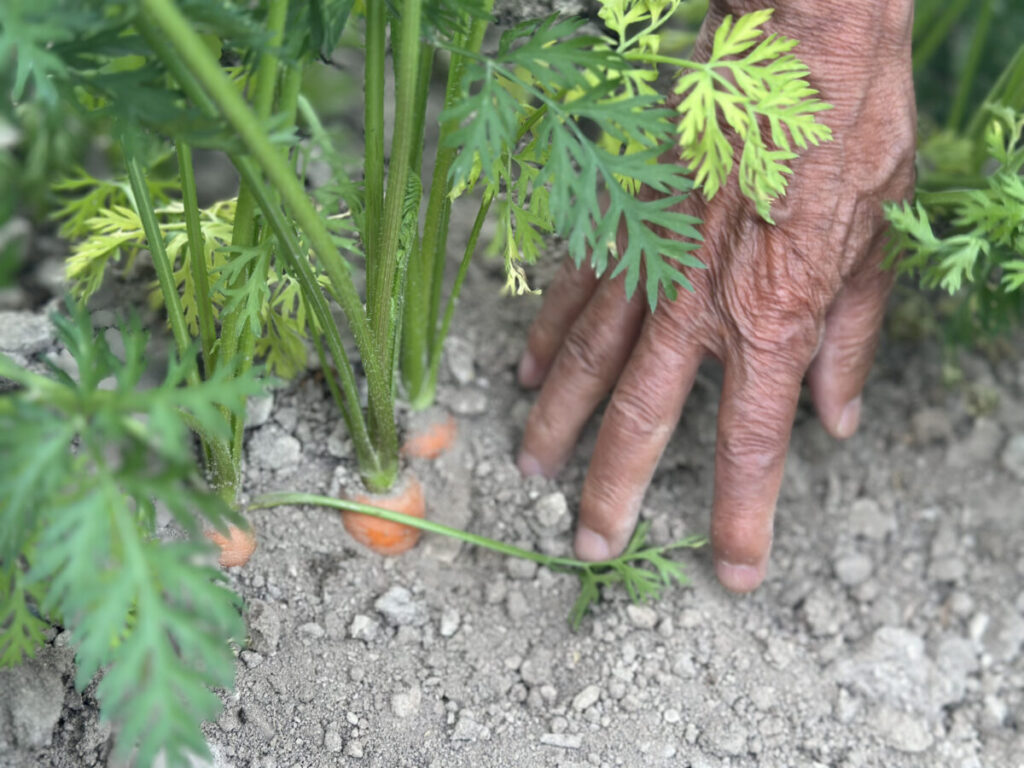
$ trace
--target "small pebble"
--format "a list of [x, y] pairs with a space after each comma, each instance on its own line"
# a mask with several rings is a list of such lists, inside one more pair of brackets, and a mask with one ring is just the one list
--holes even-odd
[[353, 619], [349, 629], [349, 633], [352, 638], [367, 642], [371, 642], [376, 638], [380, 628], [379, 623], [369, 616], [362, 614], [357, 614]]
[[550, 529], [556, 532], [564, 532], [570, 530], [572, 523], [572, 517], [569, 511], [567, 500], [562, 492], [555, 492], [540, 497], [535, 503], [533, 507], [534, 516], [538, 524], [545, 529]]
[[1019, 480], [1024, 481], [1024, 433], [1014, 435], [1010, 438], [1002, 452], [1000, 459], [1002, 466]]
[[374, 602], [374, 607], [384, 618], [388, 624], [395, 627], [404, 625], [421, 626], [429, 620], [429, 615], [425, 606], [413, 597], [412, 593], [404, 587], [396, 585], [390, 588]]
[[598, 701], [602, 690], [597, 685], [591, 684], [582, 689], [574, 698], [572, 702], [572, 708], [577, 711], [581, 712], [587, 709]]
[[319, 639], [325, 635], [325, 631], [323, 627], [313, 621], [302, 625], [299, 628], [299, 632], [314, 639]]
[[423, 693], [418, 685], [414, 685], [408, 690], [393, 695], [391, 701], [391, 708], [393, 713], [400, 718], [406, 718], [416, 714], [419, 710]]
[[541, 744], [566, 749], [579, 749], [582, 745], [582, 738], [580, 735], [559, 733], [548, 733], [541, 735], [540, 740]]
[[326, 730], [324, 741], [324, 746], [327, 751], [333, 753], [340, 752], [343, 747], [342, 737], [339, 732], [336, 724], [332, 723]]
[[461, 622], [461, 615], [455, 608], [446, 608], [442, 613], [439, 630], [441, 636], [447, 638], [452, 637], [459, 629]]
[[518, 621], [523, 619], [531, 613], [531, 606], [522, 592], [517, 589], [509, 590], [506, 600], [506, 610], [509, 616], [513, 620]]
[[681, 720], [681, 715], [679, 711], [675, 709], [667, 709], [663, 715], [664, 721], [669, 724], [678, 724]]
[[637, 627], [643, 629], [653, 629], [656, 625], [658, 621], [658, 614], [654, 609], [646, 605], [641, 605], [631, 604], [626, 607], [626, 612], [632, 624]]
[[895, 521], [892, 516], [884, 513], [877, 502], [869, 498], [860, 498], [851, 504], [847, 520], [852, 533], [872, 540], [881, 540], [896, 529]]
[[506, 571], [512, 579], [528, 581], [535, 578], [538, 568], [538, 563], [526, 559], [511, 557], [506, 560]]
[[837, 579], [844, 585], [848, 587], [854, 587], [864, 582], [872, 575], [873, 565], [871, 558], [867, 555], [862, 553], [850, 553], [839, 557], [834, 561], [833, 566]]

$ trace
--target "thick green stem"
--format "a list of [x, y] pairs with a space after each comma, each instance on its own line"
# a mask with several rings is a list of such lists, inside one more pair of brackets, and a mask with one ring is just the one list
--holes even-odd
[[[458, 150], [448, 145], [448, 136], [459, 127], [456, 121], [445, 121], [441, 127], [424, 224], [421, 246], [410, 261], [403, 336], [402, 367], [403, 382], [410, 400], [417, 407], [426, 407], [432, 404], [434, 389], [429, 372], [429, 361], [436, 351], [436, 334], [442, 289], [451, 203], [449, 196], [449, 173]], [[464, 70], [468, 60], [465, 55], [455, 53], [450, 60], [444, 107], [451, 107], [459, 98]], [[488, 24], [484, 18], [473, 21], [465, 38], [456, 41], [457, 46], [475, 54], [479, 53]], [[482, 10], [489, 14], [493, 6], [493, 0], [488, 0]]]
[[365, 214], [363, 236], [366, 264], [368, 303], [372, 301], [371, 291], [375, 289], [378, 260], [377, 253], [380, 241], [384, 200], [384, 117], [385, 64], [386, 42], [386, 4], [382, 2], [370, 2], [366, 10], [366, 44], [364, 97], [365, 167]]
[[216, 328], [213, 316], [211, 296], [204, 241], [202, 232], [191, 148], [182, 138], [175, 142], [177, 155], [190, 258], [190, 267], [196, 293], [199, 298], [197, 306], [199, 333], [205, 374], [209, 376], [212, 371], [214, 348], [216, 341]]
[[[447, 336], [461, 290], [484, 223], [490, 208], [494, 195], [489, 190], [484, 196], [479, 209], [450, 294], [445, 309], [444, 315], [431, 348], [429, 375], [426, 390], [432, 395], [435, 390], [442, 354], [444, 340]], [[423, 408], [430, 404], [426, 403]]]
[[[146, 236], [172, 333], [179, 355], [184, 358], [190, 351], [192, 340], [188, 330], [173, 273], [173, 267], [166, 252], [165, 245], [146, 182], [145, 170], [139, 157], [139, 137], [132, 128], [123, 134], [122, 146], [129, 180], [138, 214]], [[198, 374], [193, 369], [189, 383], [198, 383]]]
[[992, 0], [981, 0], [981, 9], [973, 31], [971, 45], [964, 68], [958, 79], [957, 87], [947, 122], [947, 128], [956, 131], [962, 124], [971, 92], [985, 52], [994, 15]]
[[[275, 50], [281, 43], [288, 6], [288, 0], [271, 0], [267, 18], [268, 46], [260, 55], [254, 78], [254, 90], [253, 109], [258, 120], [266, 121], [271, 115], [277, 78], [278, 59]], [[238, 309], [224, 317], [222, 331], [222, 349], [226, 359], [240, 366], [239, 373], [252, 362], [245, 359], [244, 349], [252, 344], [253, 332], [249, 324], [244, 322], [244, 307], [240, 305]], [[247, 248], [256, 244], [257, 238], [255, 215], [257, 207], [250, 186], [243, 182], [240, 187], [235, 213], [231, 243], [233, 247]], [[254, 275], [250, 272], [238, 276], [233, 287], [237, 289]], [[243, 355], [237, 354], [241, 348]]]
[[[283, 254], [301, 287], [304, 300], [312, 310], [323, 333], [341, 382], [347, 405], [342, 414], [353, 441], [362, 477], [371, 489], [388, 488], [397, 473], [397, 448], [393, 462], [381, 460], [369, 438], [352, 369], [325, 298], [290, 224], [285, 219], [278, 206], [278, 199], [267, 190], [256, 163], [248, 157], [232, 155], [231, 160], [245, 181], [252, 186], [265, 218], [283, 246]], [[223, 114], [218, 104], [207, 92], [182, 55], [171, 45], [166, 26], [161, 26], [159, 17], [153, 18], [143, 14], [138, 21], [140, 31], [191, 100], [212, 118]], [[314, 248], [322, 264], [330, 264], [336, 271], [331, 283], [347, 316], [357, 307], [358, 315], [350, 319], [350, 327], [358, 344], [368, 342], [369, 328], [346, 264], [333, 249], [329, 252]], [[196, 38], [189, 40], [191, 31], [172, 5], [167, 12], [164, 2], [159, 2], [172, 25], [188, 43], [193, 56], [205, 69], [208, 80], [215, 82], [222, 74], [214, 60], [202, 63], [203, 43]], [[260, 155], [264, 160], [272, 155], [278, 162], [274, 177], [285, 186], [298, 187], [298, 182], [288, 169], [287, 162], [258, 132], [249, 138], [260, 150]], [[290, 199], [297, 204], [299, 200], [306, 206], [301, 219], [308, 222], [311, 214], [320, 221], [299, 187], [299, 196], [291, 194]], [[375, 360], [364, 355], [363, 361], [369, 384], [373, 386], [372, 371]], [[316, 240], [320, 248], [331, 239], [325, 230]], [[222, 86], [219, 91], [223, 100], [230, 102], [238, 94], [228, 95]], [[235, 112], [244, 112], [248, 109], [239, 96]], [[228, 92], [232, 91], [231, 83], [226, 83]]]
[[943, 14], [929, 29], [919, 42], [915, 41], [912, 65], [915, 72], [919, 71], [931, 58], [942, 43], [947, 39], [950, 30], [970, 6], [972, 0], [952, 0], [946, 6]]
[[[348, 322], [359, 351], [371, 393], [370, 404], [371, 414], [381, 430], [375, 437], [373, 454], [381, 457], [370, 466], [362, 465], [364, 478], [378, 478], [372, 483], [377, 489], [388, 475], [393, 479], [397, 470], [397, 432], [394, 425], [393, 406], [381, 350], [375, 345], [362, 304], [346, 264], [337, 251], [324, 221], [310, 202], [290, 165], [264, 134], [260, 125], [198, 36], [171, 0], [141, 0], [151, 31], [155, 29], [169, 44], [163, 57], [170, 68], [173, 64], [168, 59], [177, 58], [202, 89], [218, 114], [224, 117], [236, 132], [308, 241], [327, 276]], [[328, 311], [325, 319], [319, 317], [328, 336], [329, 348], [340, 370], [347, 361], [339, 344], [336, 348], [326, 327], [334, 325]], [[268, 192], [260, 203], [269, 219], [273, 213], [281, 216]], [[310, 268], [309, 283], [303, 290], [323, 297]], [[300, 249], [295, 248], [298, 261], [307, 262]], [[241, 158], [232, 158], [242, 172]]]
[[[392, 359], [391, 346], [394, 336], [393, 325], [401, 320], [395, 314], [392, 300], [399, 259], [399, 240], [409, 178], [412, 142], [414, 137], [419, 58], [422, 0], [405, 0], [399, 21], [398, 48], [395, 59], [396, 79], [396, 101], [394, 131], [390, 160], [380, 242], [375, 256], [376, 262], [372, 278], [368, 276], [368, 312], [378, 348], [385, 350], [384, 361]], [[390, 381], [391, 371], [386, 371]]]

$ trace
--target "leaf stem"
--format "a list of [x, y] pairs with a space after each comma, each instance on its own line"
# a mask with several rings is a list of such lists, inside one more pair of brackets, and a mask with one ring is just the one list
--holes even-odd
[[[162, 233], [152, 204], [144, 171], [139, 155], [139, 136], [134, 128], [125, 127], [121, 142], [130, 185], [132, 189], [135, 205], [145, 232], [172, 333], [179, 354], [183, 360], [187, 357], [192, 340], [188, 330], [174, 278], [173, 267], [168, 258]], [[198, 383], [198, 374], [193, 368], [189, 375], [189, 384]]]
[[494, 198], [494, 190], [488, 189], [481, 202], [450, 294], [445, 309], [444, 316], [431, 345], [429, 375], [427, 381], [427, 390], [432, 396], [436, 388], [444, 340], [447, 336], [461, 290], [484, 223]]
[[211, 296], [204, 241], [202, 232], [191, 148], [185, 140], [180, 138], [175, 141], [190, 257], [190, 267], [197, 296], [198, 322], [203, 362], [205, 375], [209, 376], [213, 369], [213, 358], [216, 341], [216, 329], [212, 311]]
[[[448, 146], [447, 137], [458, 128], [458, 122], [449, 120], [441, 124], [423, 229], [421, 246], [412, 256], [408, 270], [408, 283], [403, 334], [402, 365], [403, 381], [413, 408], [423, 408], [432, 404], [435, 384], [428, 372], [431, 359], [440, 353], [439, 344], [445, 336], [437, 334], [451, 205], [449, 173], [458, 149]], [[452, 51], [445, 96], [445, 108], [453, 106], [459, 97], [464, 72], [469, 59], [465, 54]], [[465, 38], [458, 41], [459, 47], [476, 54], [480, 51], [488, 24], [487, 19], [474, 19]], [[482, 9], [488, 16], [493, 6], [493, 0], [486, 0]]]
[[[254, 190], [264, 214], [294, 259], [305, 299], [314, 307], [339, 373], [350, 367], [331, 315], [304, 251], [276, 206], [276, 193], [280, 196], [295, 222], [306, 236], [328, 278], [345, 315], [359, 351], [370, 390], [377, 393], [370, 401], [371, 416], [379, 425], [380, 434], [373, 444], [363, 442], [364, 429], [352, 432], [363, 478], [372, 488], [389, 487], [397, 471], [397, 432], [380, 349], [374, 343], [367, 318], [345, 261], [339, 254], [323, 219], [310, 202], [289, 163], [265, 135], [261, 125], [172, 0], [141, 0], [144, 24], [149, 30], [148, 39], [170, 68], [187, 70], [188, 76], [178, 82], [188, 89], [189, 80], [198, 85], [203, 94], [198, 100], [208, 104], [233, 127], [254, 159], [232, 157], [244, 179], [254, 180], [264, 189]], [[364, 423], [353, 381], [347, 422], [354, 426]], [[273, 196], [262, 182], [256, 163], [276, 192]]]
[[[388, 521], [410, 526], [426, 532], [443, 535], [502, 554], [532, 561], [555, 569], [600, 572], [609, 568], [624, 567], [638, 555], [637, 549], [631, 547], [618, 557], [602, 561], [584, 561], [573, 558], [550, 556], [429, 520], [352, 501], [313, 494], [281, 492], [261, 495], [247, 505], [249, 509], [262, 509], [280, 506], [295, 506], [300, 505], [319, 506], [358, 513]], [[693, 536], [659, 549], [702, 546], [705, 541], [704, 536]]]

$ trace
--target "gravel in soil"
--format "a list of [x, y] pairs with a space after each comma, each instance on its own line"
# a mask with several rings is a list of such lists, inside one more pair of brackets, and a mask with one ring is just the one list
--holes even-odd
[[[334, 511], [282, 507], [250, 514], [260, 545], [249, 564], [229, 576], [247, 604], [249, 637], [239, 656], [237, 690], [224, 694], [224, 713], [204, 729], [220, 768], [283, 768], [287, 766], [669, 766], [1012, 767], [1024, 764], [1024, 533], [1021, 496], [1024, 435], [1024, 364], [1019, 356], [992, 361], [971, 353], [965, 357], [966, 383], [947, 389], [940, 384], [941, 354], [937, 345], [887, 342], [868, 384], [861, 433], [842, 445], [828, 438], [805, 404], [798, 415], [778, 513], [771, 572], [764, 587], [746, 598], [729, 595], [716, 584], [708, 552], [686, 553], [693, 588], [672, 591], [656, 605], [632, 606], [622, 593], [609, 594], [574, 634], [565, 621], [577, 589], [573, 578], [430, 535], [401, 559], [380, 558], [350, 541]], [[598, 419], [589, 427], [571, 464], [557, 480], [522, 479], [513, 454], [533, 395], [515, 387], [514, 368], [535, 300], [495, 299], [500, 280], [490, 264], [474, 264], [438, 392], [439, 409], [458, 415], [457, 447], [434, 462], [416, 462], [432, 518], [555, 555], [570, 553], [573, 515]], [[92, 688], [74, 692], [66, 636], [56, 634], [35, 662], [0, 674], [0, 766], [108, 766], [111, 730], [99, 723]], [[314, 373], [251, 405], [246, 493], [282, 490], [334, 493], [354, 476], [352, 452], [324, 386]], [[642, 514], [659, 542], [708, 529], [717, 387], [714, 370], [701, 377], [647, 496]], [[33, 317], [18, 311], [0, 323], [0, 348], [30, 360], [52, 349], [52, 337]]]

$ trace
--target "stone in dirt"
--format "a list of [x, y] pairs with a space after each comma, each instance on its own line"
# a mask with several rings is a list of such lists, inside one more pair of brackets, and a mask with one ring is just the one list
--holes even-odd
[[265, 470], [286, 471], [295, 469], [301, 457], [301, 445], [298, 440], [274, 424], [268, 424], [255, 431], [250, 440], [248, 454], [254, 466]]
[[540, 743], [546, 745], [566, 749], [579, 749], [582, 745], [582, 737], [576, 734], [554, 733], [547, 733], [540, 736]]
[[51, 649], [43, 649], [39, 656], [14, 667], [0, 670], [0, 691], [4, 692], [0, 698], [0, 753], [6, 748], [18, 748], [28, 750], [49, 746], [52, 740], [53, 732], [60, 718], [64, 702], [64, 687], [62, 676], [68, 663], [67, 654]]
[[427, 609], [420, 601], [416, 600], [408, 589], [395, 584], [374, 602], [374, 607], [384, 618], [388, 624], [395, 627], [402, 626], [421, 626], [429, 620], [429, 615]]
[[419, 685], [414, 685], [405, 691], [394, 694], [391, 700], [391, 708], [393, 713], [400, 718], [406, 718], [416, 714], [419, 711], [422, 697], [422, 693]]
[[363, 614], [358, 614], [353, 619], [349, 629], [349, 633], [352, 638], [367, 642], [371, 642], [376, 638], [380, 628], [379, 623], [372, 618]]
[[574, 698], [572, 702], [572, 709], [582, 712], [596, 703], [600, 699], [601, 690], [599, 686], [592, 684], [582, 689]]
[[883, 742], [897, 751], [908, 753], [920, 753], [929, 749], [932, 745], [934, 740], [926, 721], [909, 713], [901, 711], [888, 707], [880, 707], [871, 716], [869, 720]]
[[534, 504], [533, 509], [535, 519], [542, 529], [560, 533], [568, 531], [572, 524], [572, 520], [565, 495], [559, 492], [542, 495]]
[[641, 605], [631, 604], [626, 607], [626, 612], [632, 624], [638, 628], [643, 629], [653, 629], [657, 624], [659, 616], [657, 611], [653, 608], [647, 605]]
[[281, 636], [281, 618], [279, 608], [274, 604], [259, 600], [252, 600], [249, 604], [249, 618], [250, 648], [257, 653], [267, 656], [272, 655], [276, 652]]
[[266, 424], [270, 417], [274, 404], [274, 397], [272, 393], [267, 395], [249, 398], [246, 403], [246, 411], [245, 426], [247, 429], [260, 427]]
[[444, 349], [447, 366], [454, 379], [462, 386], [470, 384], [476, 377], [473, 345], [466, 340], [456, 336], [449, 336], [444, 343]]
[[1001, 455], [1001, 463], [1004, 468], [1019, 480], [1024, 481], [1024, 432], [1011, 437], [1007, 443]]
[[851, 587], [861, 584], [871, 576], [873, 569], [873, 564], [871, 559], [867, 554], [854, 552], [840, 556], [834, 561], [833, 566], [837, 579], [846, 586]]
[[939, 717], [943, 707], [956, 702], [963, 697], [965, 669], [941, 669], [926, 655], [923, 638], [900, 627], [883, 627], [876, 630], [867, 646], [848, 658], [841, 659], [832, 666], [832, 675], [835, 680], [868, 700], [931, 718]]
[[853, 534], [872, 540], [882, 540], [897, 527], [892, 515], [885, 513], [875, 499], [865, 498], [855, 500], [850, 507], [848, 518], [848, 523]]
[[44, 314], [24, 311], [0, 311], [0, 350], [30, 356], [38, 353], [53, 345], [56, 339], [56, 332], [48, 317]]

